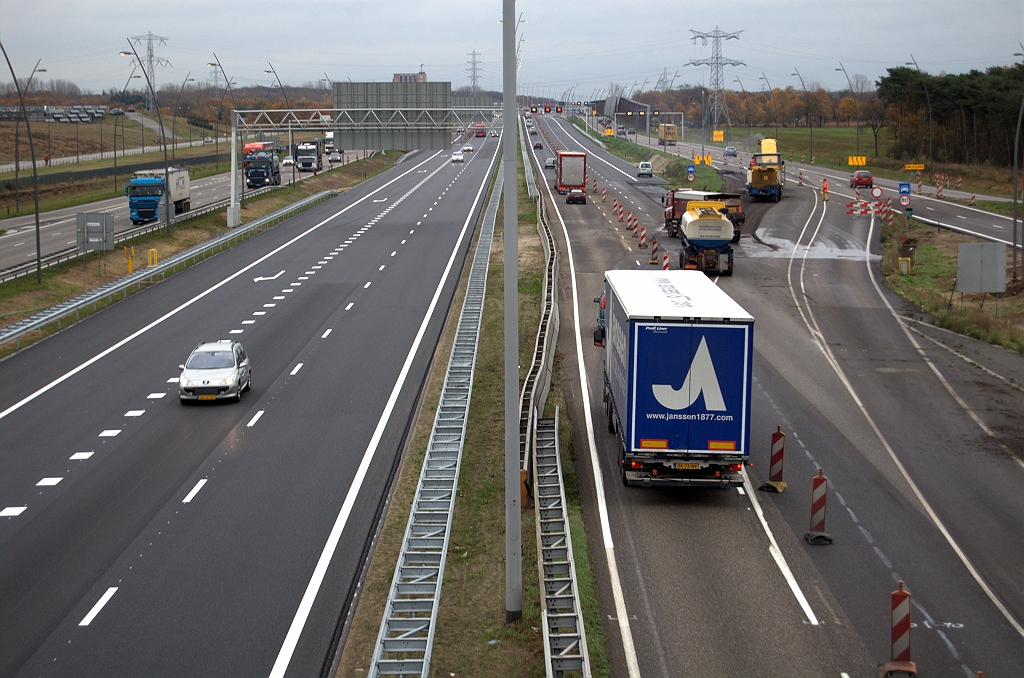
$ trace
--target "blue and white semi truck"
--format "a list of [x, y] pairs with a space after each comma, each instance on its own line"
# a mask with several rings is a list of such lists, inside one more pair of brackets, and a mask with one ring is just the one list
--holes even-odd
[[615, 270], [606, 272], [606, 330], [595, 332], [595, 345], [604, 346], [604, 401], [609, 433], [617, 434], [622, 483], [635, 486], [742, 486], [741, 468], [749, 460], [750, 416], [754, 318], [701, 272], [680, 270], [666, 271]]
[[[125, 194], [128, 198], [129, 204], [130, 218], [133, 224], [138, 225], [160, 218], [160, 207], [165, 200], [165, 169], [135, 171], [125, 189]], [[173, 215], [181, 214], [190, 210], [190, 183], [189, 170], [185, 168], [167, 168], [166, 177], [170, 185], [169, 198], [173, 206]]]

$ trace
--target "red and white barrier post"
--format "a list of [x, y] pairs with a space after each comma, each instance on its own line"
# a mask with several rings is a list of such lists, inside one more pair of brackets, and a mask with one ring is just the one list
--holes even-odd
[[638, 247], [642, 249], [647, 249], [647, 232], [645, 226], [640, 226], [640, 241]]
[[975, 190], [972, 190], [971, 193], [970, 205], [975, 207], [976, 203], [976, 194]]
[[653, 237], [653, 243], [652, 248], [651, 257], [648, 262], [649, 265], [657, 265], [659, 258], [659, 249], [658, 242], [656, 237]]
[[891, 616], [891, 661], [883, 665], [880, 670], [880, 675], [889, 678], [901, 678], [916, 676], [916, 665], [911, 659], [911, 593], [904, 588], [904, 582], [900, 580], [896, 591], [892, 592], [890, 604]]
[[799, 171], [798, 180], [798, 185], [801, 186], [803, 185], [803, 177], [802, 170]]
[[819, 468], [817, 475], [812, 478], [811, 517], [810, 522], [810, 529], [805, 535], [805, 540], [812, 545], [824, 545], [833, 543], [833, 539], [825, 530], [828, 480], [823, 474], [823, 470]]
[[637, 238], [639, 237], [639, 220], [634, 218], [632, 221], [632, 237]]
[[773, 490], [779, 493], [783, 492], [787, 485], [783, 480], [783, 475], [786, 434], [781, 431], [781, 426], [777, 426], [777, 431], [771, 435], [770, 474], [769, 481], [763, 484], [760, 489], [765, 490]]
[[662, 270], [669, 270], [670, 266], [669, 255], [667, 251], [662, 254]]
[[943, 182], [941, 178], [937, 183], [936, 192], [936, 198], [943, 198]]
[[957, 180], [957, 188], [958, 190], [962, 188], [962, 175], [958, 175]]
[[601, 191], [602, 193], [602, 202], [606, 202], [606, 187], [602, 187]]
[[858, 201], [861, 199], [860, 190], [859, 186], [855, 186], [855, 197]]
[[614, 198], [613, 196], [613, 211], [616, 211], [617, 213], [618, 207], [618, 203], [617, 198]]
[[916, 172], [917, 194], [922, 194], [922, 182], [921, 175], [920, 171]]
[[815, 156], [812, 155], [810, 164], [813, 165], [815, 164]]
[[802, 153], [801, 156], [801, 163], [804, 163], [805, 161], [805, 154]]
[[618, 221], [623, 223], [624, 219], [624, 211], [620, 203], [618, 210]]

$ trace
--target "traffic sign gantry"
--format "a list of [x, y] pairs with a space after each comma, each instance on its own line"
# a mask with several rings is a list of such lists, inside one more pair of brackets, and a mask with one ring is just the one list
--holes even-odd
[[901, 206], [906, 207], [910, 205], [911, 200], [909, 195], [905, 194], [901, 194], [899, 198], [899, 202]]
[[900, 182], [899, 185], [899, 191], [898, 191], [900, 195], [909, 195], [911, 192], [911, 184], [908, 182]]

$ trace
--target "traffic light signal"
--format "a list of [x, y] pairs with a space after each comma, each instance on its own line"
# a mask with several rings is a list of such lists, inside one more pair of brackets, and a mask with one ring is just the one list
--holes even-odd
[[551, 111], [551, 107], [549, 106], [545, 106], [544, 109], [544, 113], [550, 113]]
[[563, 109], [561, 106], [557, 106], [556, 109], [556, 113], [562, 113]]
[[658, 116], [660, 115], [660, 111], [658, 110], [654, 110], [653, 113], [654, 116]]

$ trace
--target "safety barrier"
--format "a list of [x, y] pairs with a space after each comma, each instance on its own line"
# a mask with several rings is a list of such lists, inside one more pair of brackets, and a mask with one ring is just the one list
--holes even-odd
[[541, 585], [541, 620], [547, 676], [560, 676], [565, 671], [578, 671], [586, 678], [591, 676], [588, 650], [575, 570], [571, 535], [561, 468], [558, 430], [560, 413], [556, 406], [554, 418], [536, 419], [533, 431], [536, 469], [534, 492], [536, 504], [536, 530], [539, 578]]
[[369, 673], [371, 677], [386, 675], [428, 676], [458, 480], [465, 438], [494, 228], [503, 182], [503, 163], [499, 166], [493, 191], [485, 212], [448, 365], [425, 457], [375, 646]]
[[184, 268], [205, 258], [212, 252], [221, 250], [272, 226], [338, 194], [335, 190], [320, 192], [181, 252], [169, 258], [162, 264], [155, 265], [115, 280], [0, 329], [0, 346], [14, 340], [20, 349], [20, 338], [34, 331], [41, 338], [43, 328], [55, 323], [58, 330], [63, 328], [65, 318], [73, 314], [76, 322], [80, 317], [81, 310], [89, 306], [96, 310], [99, 302], [105, 299], [113, 301], [114, 295], [121, 294], [126, 298], [129, 288], [141, 289], [144, 284], [152, 284], [158, 276], [162, 279], [170, 272], [174, 272], [180, 267]]
[[880, 667], [879, 675], [891, 678], [908, 678], [917, 674], [916, 665], [911, 659], [911, 593], [905, 589], [903, 580], [898, 580], [898, 590], [891, 592], [890, 600], [891, 661]]
[[823, 545], [832, 543], [833, 539], [825, 530], [825, 524], [827, 501], [828, 480], [823, 474], [823, 470], [819, 468], [816, 476], [812, 477], [811, 508], [810, 529], [805, 535], [805, 540], [812, 545]]

